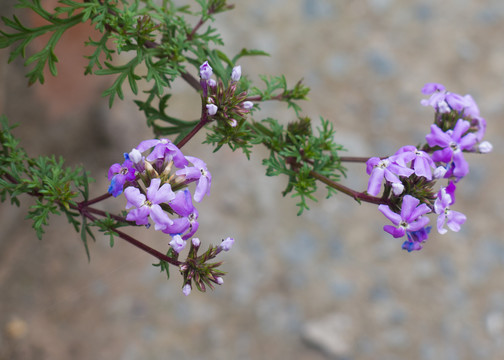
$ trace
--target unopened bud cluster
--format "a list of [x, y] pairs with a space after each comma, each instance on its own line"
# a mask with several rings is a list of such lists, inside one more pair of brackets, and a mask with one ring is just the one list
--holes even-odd
[[205, 103], [206, 115], [212, 119], [223, 122], [229, 126], [235, 128], [240, 126], [245, 120], [245, 115], [250, 112], [254, 104], [246, 99], [247, 92], [237, 93], [237, 86], [241, 76], [241, 66], [235, 66], [232, 70], [228, 84], [226, 86], [219, 78], [218, 82], [211, 78], [213, 74], [213, 69], [206, 60], [200, 67], [200, 82], [202, 89], [202, 95]]
[[[453, 231], [459, 231], [466, 218], [464, 214], [451, 209], [455, 201], [456, 184], [469, 173], [469, 166], [464, 156], [464, 152], [486, 153], [492, 151], [492, 145], [483, 139], [486, 129], [486, 120], [480, 116], [478, 107], [470, 95], [463, 96], [446, 91], [444, 85], [433, 83], [427, 83], [422, 90], [423, 94], [430, 95], [430, 99], [422, 100], [421, 105], [434, 107], [435, 119], [430, 133], [426, 135], [426, 145], [420, 148], [410, 145], [401, 147], [395, 154], [387, 158], [372, 157], [367, 162], [367, 172], [370, 176], [367, 191], [369, 195], [377, 196], [381, 191], [384, 178], [385, 184], [383, 198], [388, 200], [391, 205], [381, 205], [377, 208], [394, 224], [384, 226], [384, 230], [397, 238], [408, 236], [402, 248], [409, 251], [421, 249], [431, 229], [426, 214], [433, 213], [437, 215], [436, 228], [441, 235], [447, 232], [446, 226]], [[445, 180], [445, 185], [434, 191], [434, 183]]]

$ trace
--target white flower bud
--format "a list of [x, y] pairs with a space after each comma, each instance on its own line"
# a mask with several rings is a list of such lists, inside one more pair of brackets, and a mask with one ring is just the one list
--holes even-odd
[[240, 80], [241, 76], [241, 66], [235, 66], [232, 71], [231, 77], [232, 81], [236, 82]]
[[479, 152], [485, 154], [485, 153], [489, 153], [493, 150], [493, 146], [490, 142], [486, 141], [482, 141], [478, 146]]
[[206, 106], [208, 115], [212, 116], [216, 114], [218, 109], [218, 107], [214, 104], [207, 104]]

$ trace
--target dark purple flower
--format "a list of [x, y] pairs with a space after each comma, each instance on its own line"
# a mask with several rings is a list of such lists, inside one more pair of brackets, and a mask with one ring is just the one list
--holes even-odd
[[402, 183], [398, 176], [404, 176], [408, 177], [415, 171], [411, 169], [396, 163], [389, 158], [381, 160], [377, 157], [371, 157], [366, 163], [366, 170], [370, 177], [367, 190], [368, 194], [375, 196], [379, 194], [384, 177], [389, 183]]
[[135, 180], [135, 170], [133, 162], [129, 160], [125, 160], [122, 165], [118, 163], [113, 164], [109, 169], [108, 174], [108, 179], [112, 181], [108, 189], [109, 193], [116, 197], [122, 193], [125, 182], [131, 182]]
[[444, 132], [435, 124], [431, 125], [431, 133], [426, 136], [426, 140], [430, 147], [438, 146], [443, 149], [435, 151], [432, 155], [432, 159], [437, 162], [441, 162], [450, 163], [452, 160], [454, 165], [453, 173], [456, 177], [460, 178], [466, 175], [469, 171], [469, 167], [467, 162], [464, 158], [462, 150], [470, 150], [476, 144], [476, 137], [474, 133], [468, 133], [464, 136], [470, 126], [469, 122], [459, 118], [453, 130], [448, 130]]
[[407, 236], [408, 240], [404, 241], [403, 246], [402, 244], [402, 249], [407, 250], [408, 252], [421, 250], [423, 248], [423, 244], [427, 239], [431, 229], [431, 226], [428, 226], [416, 231], [406, 231]]
[[136, 209], [130, 210], [126, 218], [129, 221], [134, 221], [138, 225], [148, 225], [148, 216], [152, 219], [155, 225], [155, 230], [162, 230], [173, 223], [166, 212], [161, 208], [160, 204], [167, 203], [173, 199], [175, 195], [171, 189], [170, 184], [163, 184], [160, 188], [160, 179], [154, 178], [147, 189], [146, 196], [140, 192], [139, 188], [133, 187], [129, 187], [125, 189], [125, 196], [128, 201], [126, 206], [126, 210], [132, 207]]
[[385, 225], [383, 229], [392, 235], [396, 238], [403, 237], [407, 231], [413, 232], [421, 229], [429, 222], [428, 218], [422, 216], [430, 212], [432, 210], [425, 204], [420, 204], [419, 200], [410, 195], [404, 195], [400, 214], [393, 212], [388, 205], [379, 205], [378, 208], [395, 226], [389, 225]]
[[458, 232], [461, 226], [467, 219], [465, 215], [461, 213], [456, 211], [450, 210], [449, 206], [454, 203], [454, 200], [450, 194], [448, 193], [447, 188], [441, 188], [439, 192], [436, 200], [434, 204], [434, 209], [435, 213], [439, 215], [437, 221], [437, 228], [439, 233], [442, 234], [446, 233], [447, 231], [444, 227], [445, 223], [452, 231]]
[[208, 170], [205, 163], [201, 160], [197, 158], [189, 156], [186, 156], [186, 159], [190, 161], [194, 166], [190, 167], [186, 166], [182, 169], [177, 171], [176, 175], [180, 176], [181, 175], [185, 176], [185, 183], [189, 183], [197, 180], [198, 181], [194, 195], [194, 200], [200, 203], [204, 195], [210, 195], [211, 179], [211, 174]]

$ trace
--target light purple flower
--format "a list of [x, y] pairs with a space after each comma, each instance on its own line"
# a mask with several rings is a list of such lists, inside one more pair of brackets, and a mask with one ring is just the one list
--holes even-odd
[[150, 162], [158, 160], [165, 161], [173, 161], [176, 167], [181, 168], [188, 164], [188, 163], [180, 149], [168, 139], [155, 139], [142, 141], [137, 147], [137, 148], [141, 153], [149, 149], [153, 148], [152, 152], [145, 158]]
[[198, 247], [200, 246], [201, 242], [199, 239], [200, 238], [194, 238], [190, 241], [192, 241], [192, 245], [197, 248]]
[[426, 140], [430, 147], [439, 146], [443, 149], [435, 151], [432, 155], [432, 159], [437, 162], [441, 162], [450, 163], [452, 160], [454, 165], [453, 174], [459, 178], [464, 177], [469, 171], [469, 166], [463, 155], [462, 150], [470, 150], [476, 144], [476, 137], [474, 133], [468, 133], [464, 136], [470, 126], [469, 122], [459, 118], [453, 130], [448, 130], [444, 132], [435, 124], [431, 125], [431, 133], [426, 136]]
[[208, 170], [205, 163], [201, 160], [197, 158], [189, 156], [186, 156], [186, 159], [190, 161], [194, 166], [190, 167], [186, 166], [182, 169], [177, 171], [175, 175], [184, 175], [186, 179], [186, 183], [192, 182], [198, 180], [194, 194], [194, 199], [197, 203], [202, 201], [204, 195], [210, 195], [211, 179], [211, 174]]
[[210, 116], [214, 116], [217, 112], [218, 111], [218, 107], [214, 104], [207, 104], [206, 106], [208, 115]]
[[[416, 175], [420, 177], [423, 176], [428, 180], [432, 180], [432, 169], [435, 169], [435, 164], [430, 155], [424, 151], [418, 150], [415, 146], [410, 145], [400, 148], [396, 153], [397, 157], [394, 157], [394, 161], [400, 165], [407, 167], [407, 163], [412, 160], [412, 167]], [[404, 156], [410, 154], [410, 156]]]
[[161, 208], [160, 204], [169, 202], [176, 196], [171, 189], [170, 184], [163, 184], [160, 188], [160, 179], [154, 178], [147, 189], [147, 196], [141, 193], [139, 189], [131, 186], [125, 189], [124, 191], [127, 201], [126, 209], [134, 207], [136, 208], [129, 211], [126, 220], [133, 221], [138, 225], [148, 225], [148, 217], [151, 218], [155, 225], [155, 230], [162, 230], [173, 223], [166, 212]]
[[191, 292], [192, 288], [190, 283], [188, 283], [183, 286], [182, 291], [185, 296], [188, 296]]
[[208, 61], [205, 61], [200, 67], [200, 75], [201, 79], [205, 80], [209, 80], [213, 73], [212, 67], [208, 64]]
[[135, 170], [133, 162], [130, 160], [125, 160], [122, 164], [116, 163], [112, 165], [109, 169], [108, 174], [108, 179], [112, 181], [107, 191], [115, 197], [119, 196], [122, 193], [125, 183], [134, 181], [136, 177], [135, 174]]
[[162, 232], [172, 235], [178, 234], [181, 235], [187, 231], [187, 234], [183, 235], [182, 239], [186, 240], [195, 234], [199, 226], [197, 219], [199, 214], [197, 210], [193, 205], [190, 191], [186, 189], [185, 190], [177, 192], [175, 198], [168, 203], [175, 213], [181, 217], [173, 219], [173, 223], [165, 228]]
[[422, 216], [430, 212], [432, 210], [425, 204], [420, 204], [419, 200], [410, 195], [404, 195], [400, 214], [393, 212], [388, 205], [379, 205], [378, 208], [395, 226], [389, 225], [385, 225], [383, 229], [392, 235], [396, 238], [403, 237], [406, 233], [406, 231], [414, 232], [419, 230], [424, 227], [429, 222], [428, 218]]
[[427, 239], [431, 229], [431, 226], [428, 226], [416, 231], [406, 231], [408, 239], [402, 244], [402, 249], [407, 250], [408, 252], [421, 250], [423, 248], [423, 244]]
[[222, 277], [216, 277], [215, 280], [217, 283], [217, 284], [221, 285], [225, 282], [224, 281]]
[[223, 240], [219, 246], [219, 248], [225, 251], [229, 251], [233, 245], [235, 240], [234, 239], [234, 238], [229, 237], [224, 240]]
[[445, 89], [444, 85], [437, 83], [426, 83], [422, 89], [421, 92], [426, 95], [430, 95], [438, 91], [444, 91]]
[[366, 163], [366, 170], [370, 177], [367, 190], [368, 194], [375, 196], [379, 194], [384, 177], [389, 183], [402, 183], [398, 176], [404, 176], [408, 177], [415, 171], [411, 169], [400, 165], [390, 160], [390, 158], [381, 160], [377, 157], [371, 157]]
[[445, 223], [452, 231], [458, 232], [461, 226], [467, 219], [465, 215], [459, 212], [455, 211], [449, 209], [449, 206], [454, 203], [452, 196], [448, 193], [446, 188], [441, 188], [439, 192], [438, 191], [438, 196], [434, 204], [434, 209], [435, 213], [439, 215], [437, 221], [437, 229], [440, 234], [444, 234], [448, 231], [444, 227]]
[[241, 66], [235, 66], [234, 68], [233, 66], [231, 77], [232, 81], [236, 82], [240, 80], [241, 76]]
[[174, 235], [169, 243], [169, 244], [177, 254], [181, 252], [185, 247], [186, 245], [186, 241], [179, 235]]

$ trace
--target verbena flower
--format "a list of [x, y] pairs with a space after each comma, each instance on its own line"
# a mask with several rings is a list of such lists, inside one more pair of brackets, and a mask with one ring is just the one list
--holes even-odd
[[432, 180], [432, 169], [435, 169], [435, 164], [430, 155], [424, 151], [418, 150], [415, 146], [409, 145], [400, 148], [396, 153], [395, 162], [407, 168], [409, 162], [411, 161], [411, 166], [417, 176], [424, 176], [428, 181]]
[[469, 167], [467, 162], [465, 159], [462, 151], [472, 149], [476, 142], [476, 137], [474, 133], [466, 133], [470, 126], [469, 122], [459, 118], [453, 130], [448, 130], [444, 132], [435, 124], [431, 125], [431, 133], [426, 136], [427, 143], [432, 147], [438, 146], [442, 148], [441, 150], [436, 150], [432, 155], [432, 159], [437, 162], [453, 163], [453, 175], [459, 178], [464, 177], [469, 171]]
[[389, 225], [385, 225], [383, 229], [392, 235], [396, 238], [403, 237], [407, 231], [414, 232], [419, 230], [424, 227], [429, 221], [429, 219], [423, 216], [432, 210], [425, 204], [420, 204], [419, 200], [410, 195], [405, 195], [403, 198], [400, 214], [393, 212], [388, 205], [379, 205], [378, 208], [395, 226]]
[[201, 160], [197, 158], [189, 156], [185, 158], [195, 166], [186, 166], [182, 169], [177, 171], [175, 175], [181, 175], [185, 176], [186, 183], [197, 181], [196, 189], [194, 193], [194, 200], [197, 202], [201, 202], [204, 195], [210, 195], [211, 179], [211, 174], [208, 170], [205, 163]]
[[181, 168], [188, 164], [188, 163], [180, 149], [168, 139], [154, 139], [142, 141], [136, 148], [139, 152], [143, 152], [153, 148], [152, 152], [145, 159], [151, 162], [158, 160], [160, 160], [163, 162], [168, 162], [173, 160], [175, 166]]
[[438, 214], [437, 225], [437, 229], [440, 234], [444, 234], [448, 231], [443, 227], [446, 225], [453, 231], [458, 232], [460, 229], [460, 227], [467, 219], [465, 215], [459, 212], [450, 209], [449, 206], [453, 204], [454, 200], [448, 192], [447, 188], [441, 188], [439, 192], [436, 200], [434, 204], [434, 212]]
[[423, 243], [428, 239], [428, 235], [431, 229], [431, 226], [427, 226], [415, 231], [406, 231], [407, 236], [407, 240], [402, 244], [402, 249], [407, 250], [408, 252], [421, 250], [423, 247]]
[[138, 188], [130, 186], [123, 191], [128, 202], [127, 201], [126, 209], [135, 208], [129, 211], [126, 220], [133, 221], [138, 225], [148, 225], [148, 217], [151, 218], [155, 225], [155, 230], [162, 230], [173, 223], [166, 212], [161, 208], [160, 204], [169, 202], [176, 197], [171, 188], [170, 184], [163, 184], [160, 188], [160, 179], [154, 178], [147, 189], [146, 195], [142, 194]]
[[109, 169], [108, 174], [108, 180], [112, 181], [107, 191], [115, 197], [116, 197], [122, 193], [125, 183], [134, 181], [136, 177], [135, 175], [136, 171], [133, 162], [130, 160], [125, 160], [122, 164], [116, 163], [112, 165]]
[[380, 191], [383, 179], [384, 178], [391, 183], [402, 183], [398, 176], [404, 176], [409, 177], [415, 171], [393, 161], [393, 158], [384, 159], [382, 160], [377, 157], [371, 157], [366, 163], [366, 171], [370, 176], [367, 191], [371, 196], [377, 196]]

